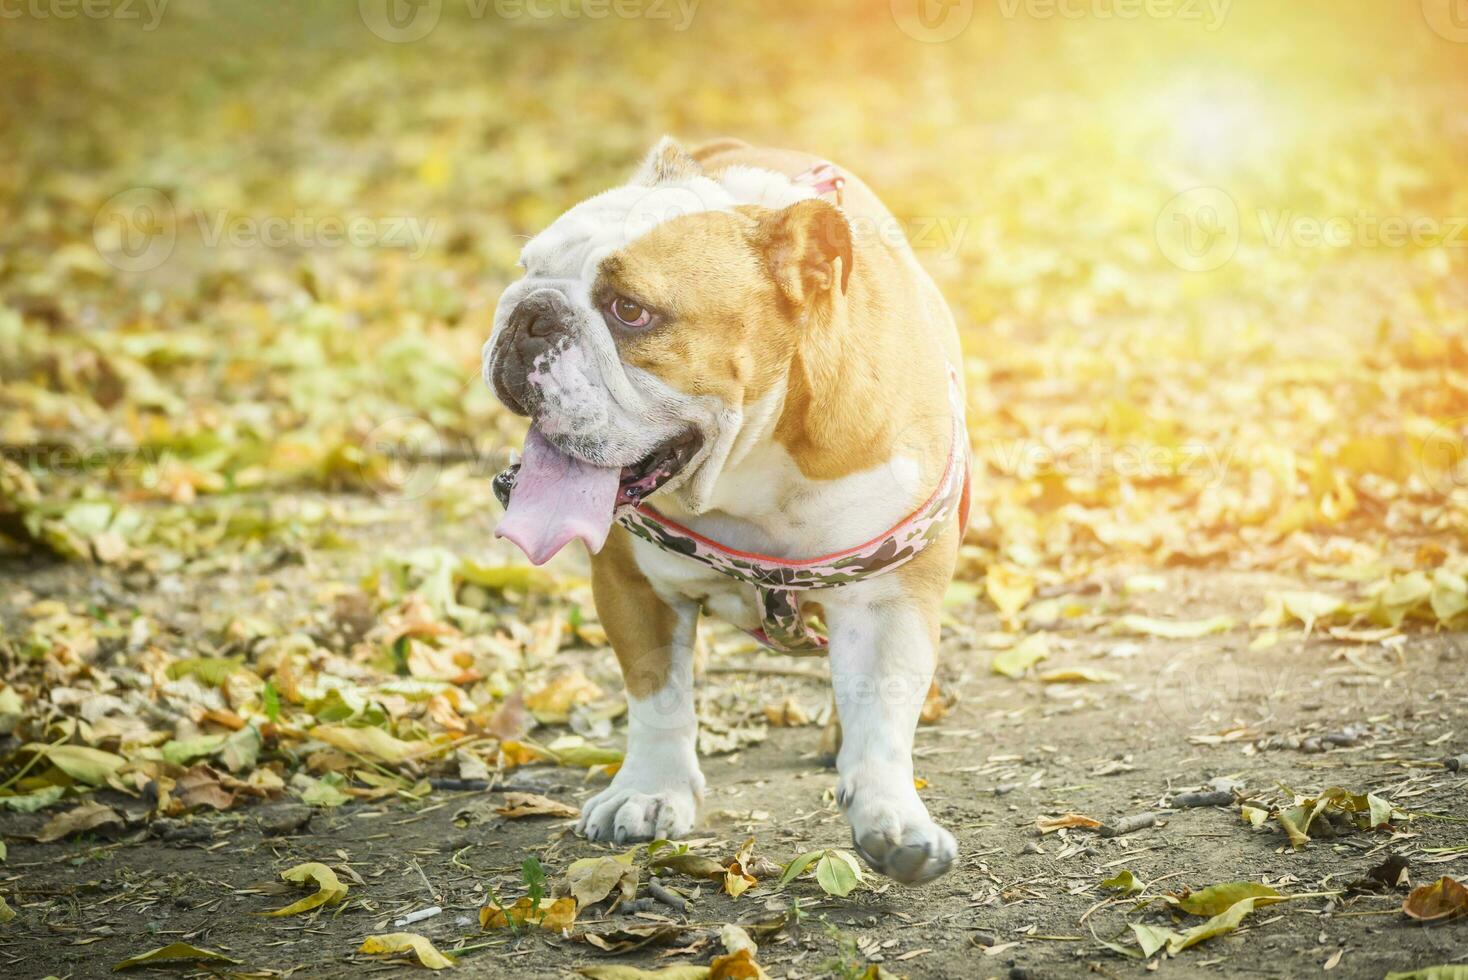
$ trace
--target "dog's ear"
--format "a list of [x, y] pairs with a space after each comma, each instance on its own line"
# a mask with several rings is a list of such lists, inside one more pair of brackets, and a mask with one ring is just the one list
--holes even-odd
[[765, 257], [776, 284], [791, 303], [799, 306], [822, 294], [839, 289], [844, 294], [849, 283], [853, 262], [852, 231], [844, 215], [833, 205], [818, 199], [807, 199], [778, 211], [770, 212], [760, 220], [755, 233], [755, 245]]
[[688, 153], [678, 141], [669, 136], [663, 136], [651, 150], [633, 176], [631, 182], [636, 185], [653, 186], [703, 175], [704, 171], [697, 161]]

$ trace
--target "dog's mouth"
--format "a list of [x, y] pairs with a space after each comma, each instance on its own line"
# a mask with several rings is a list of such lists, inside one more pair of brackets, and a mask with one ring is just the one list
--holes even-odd
[[639, 503], [683, 471], [702, 447], [702, 436], [695, 427], [662, 442], [635, 464], [618, 468], [595, 465], [563, 451], [532, 426], [526, 441], [522, 461], [499, 474], [494, 481], [494, 490], [507, 512], [494, 532], [520, 547], [534, 564], [543, 564], [573, 539], [582, 539], [593, 554], [602, 549], [618, 508]]
[[697, 429], [692, 428], [663, 442], [636, 464], [622, 468], [616, 507], [639, 503], [683, 471], [701, 448], [704, 439]]

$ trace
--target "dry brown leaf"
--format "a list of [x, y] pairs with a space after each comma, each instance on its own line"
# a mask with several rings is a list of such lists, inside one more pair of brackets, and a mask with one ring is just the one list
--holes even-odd
[[505, 793], [505, 804], [495, 809], [498, 814], [512, 819], [539, 816], [574, 818], [580, 815], [579, 809], [537, 794], [511, 791]]
[[1036, 827], [1043, 834], [1048, 834], [1064, 829], [1098, 829], [1104, 826], [1102, 822], [1091, 817], [1076, 813], [1067, 813], [1058, 817], [1039, 817], [1036, 821]]
[[1446, 921], [1468, 915], [1468, 888], [1453, 878], [1445, 876], [1436, 881], [1413, 889], [1404, 902], [1403, 909], [1405, 914], [1420, 921]]
[[51, 842], [85, 831], [118, 830], [125, 825], [121, 815], [111, 807], [89, 800], [75, 808], [52, 816], [36, 835], [35, 840], [42, 843]]

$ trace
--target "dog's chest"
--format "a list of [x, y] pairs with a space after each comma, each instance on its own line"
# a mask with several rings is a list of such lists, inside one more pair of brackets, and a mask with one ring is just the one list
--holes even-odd
[[[905, 517], [914, 496], [916, 465], [900, 458], [867, 472], [828, 481], [808, 481], [785, 453], [776, 447], [760, 447], [720, 479], [713, 510], [696, 516], [682, 509], [676, 500], [654, 501], [668, 518], [729, 549], [786, 560], [810, 559], [862, 543]], [[633, 553], [639, 568], [664, 600], [691, 600], [699, 603], [706, 612], [744, 630], [763, 626], [756, 588], [682, 554], [634, 536]], [[827, 600], [845, 587], [821, 590]]]

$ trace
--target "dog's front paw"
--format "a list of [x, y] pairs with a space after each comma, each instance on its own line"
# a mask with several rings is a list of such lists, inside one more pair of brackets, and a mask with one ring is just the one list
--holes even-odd
[[951, 833], [934, 822], [909, 782], [901, 779], [896, 786], [890, 781], [868, 779], [844, 781], [838, 791], [838, 799], [851, 825], [855, 850], [871, 868], [904, 884], [923, 884], [950, 871], [957, 854], [956, 842]]
[[576, 831], [592, 841], [612, 841], [618, 844], [683, 837], [693, 828], [703, 782], [701, 776], [670, 781], [627, 773], [625, 769], [615, 778], [610, 786], [584, 804]]

